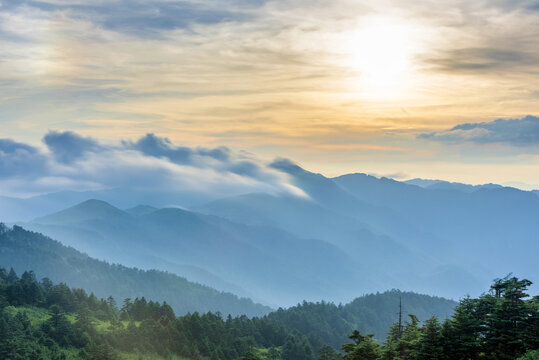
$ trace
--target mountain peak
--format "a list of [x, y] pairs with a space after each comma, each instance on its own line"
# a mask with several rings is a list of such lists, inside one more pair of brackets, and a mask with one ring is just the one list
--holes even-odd
[[131, 216], [127, 213], [119, 209], [104, 201], [96, 199], [89, 199], [72, 207], [46, 216], [35, 219], [34, 222], [46, 224], [65, 223], [73, 223], [95, 219], [111, 218], [112, 217], [130, 218]]

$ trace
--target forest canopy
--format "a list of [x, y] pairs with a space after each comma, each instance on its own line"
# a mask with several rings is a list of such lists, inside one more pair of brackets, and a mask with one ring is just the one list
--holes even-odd
[[[219, 313], [193, 313], [178, 317], [166, 302], [161, 303], [143, 298], [126, 299], [119, 305], [112, 297], [101, 299], [80, 289], [72, 289], [64, 284], [53, 284], [47, 277], [38, 282], [32, 271], [24, 272], [19, 278], [14, 270], [0, 269], [0, 358], [11, 359], [117, 359], [134, 354], [141, 356], [157, 356], [163, 359], [178, 356], [196, 359], [227, 360], [247, 359], [290, 360], [364, 360], [408, 359], [419, 360], [468, 360], [491, 359], [496, 360], [535, 359], [539, 348], [539, 297], [530, 297], [526, 292], [532, 281], [515, 277], [496, 280], [488, 293], [478, 298], [465, 298], [460, 302], [451, 318], [441, 321], [434, 316], [423, 324], [411, 313], [407, 322], [393, 324], [386, 339], [382, 342], [375, 341], [372, 334], [365, 335], [354, 329], [349, 335], [351, 342], [338, 347], [328, 345], [333, 339], [313, 335], [322, 322], [311, 321], [308, 328], [299, 328], [292, 319], [298, 317], [297, 307], [292, 309], [289, 316], [284, 316], [285, 310], [264, 317], [230, 316], [224, 317]], [[304, 310], [317, 308], [303, 303]]]

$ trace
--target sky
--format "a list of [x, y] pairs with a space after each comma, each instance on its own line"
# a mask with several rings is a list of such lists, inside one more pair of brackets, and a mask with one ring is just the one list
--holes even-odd
[[[224, 0], [215, 1], [123, 0], [0, 0], [0, 169], [4, 193], [24, 194], [24, 187], [33, 184], [31, 192], [50, 191], [54, 185], [97, 187], [104, 183], [112, 186], [116, 180], [95, 179], [92, 174], [114, 168], [113, 159], [129, 170], [142, 163], [166, 176], [196, 174], [220, 183], [226, 178], [257, 189], [269, 186], [274, 191], [298, 191], [265, 165], [278, 157], [291, 159], [309, 170], [333, 176], [356, 171], [401, 179], [420, 177], [478, 184], [491, 182], [539, 189], [539, 1], [410, 1]], [[144, 142], [167, 152], [164, 157], [144, 147]]]

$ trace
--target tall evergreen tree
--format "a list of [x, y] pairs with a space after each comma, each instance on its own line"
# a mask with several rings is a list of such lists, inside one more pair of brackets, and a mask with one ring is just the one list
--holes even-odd
[[422, 329], [422, 333], [420, 338], [418, 351], [417, 356], [417, 360], [442, 360], [445, 356], [442, 338], [442, 327], [440, 323], [435, 316], [427, 321], [425, 325]]
[[375, 360], [378, 358], [380, 351], [379, 346], [373, 339], [373, 334], [363, 335], [357, 330], [356, 330], [348, 337], [354, 341], [350, 343], [343, 345], [342, 348], [345, 353], [343, 357], [344, 360]]
[[491, 288], [491, 294], [482, 297], [480, 301], [490, 304], [490, 310], [484, 326], [486, 326], [484, 351], [492, 360], [512, 360], [525, 352], [526, 347], [527, 335], [526, 328], [529, 324], [530, 306], [523, 299], [529, 296], [526, 292], [527, 288], [531, 285], [531, 281], [526, 279], [520, 280], [514, 277], [497, 281]]

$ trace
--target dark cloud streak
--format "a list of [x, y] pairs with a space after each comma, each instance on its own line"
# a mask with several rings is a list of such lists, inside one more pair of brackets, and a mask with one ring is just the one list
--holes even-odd
[[20, 1], [9, 0], [1, 3], [4, 10], [13, 10], [25, 6], [35, 8], [45, 12], [68, 12], [72, 18], [88, 20], [103, 28], [143, 38], [161, 37], [159, 31], [163, 30], [184, 29], [189, 29], [196, 24], [210, 25], [226, 22], [238, 22], [250, 20], [252, 16], [247, 10], [262, 3], [257, 1], [254, 5], [246, 2], [231, 2], [231, 6], [227, 6], [227, 2], [223, 2], [222, 6], [215, 6], [210, 3], [206, 5], [197, 2], [179, 1], [172, 2], [159, 0], [145, 1], [133, 1], [125, 0], [96, 3], [91, 1], [76, 4], [26, 0]]
[[497, 70], [534, 69], [538, 61], [537, 55], [525, 51], [500, 48], [480, 47], [482, 48], [471, 48], [450, 50], [442, 53], [440, 57], [426, 59], [425, 62], [441, 71], [453, 72], [472, 72]]
[[87, 153], [101, 150], [102, 148], [95, 139], [87, 137], [83, 137], [73, 132], [69, 131], [63, 132], [51, 131], [44, 136], [43, 141], [51, 151], [57, 161], [64, 163], [70, 163], [78, 159], [79, 159]]
[[539, 145], [539, 118], [534, 116], [529, 115], [519, 119], [498, 119], [491, 122], [467, 123], [458, 125], [450, 129], [443, 131], [421, 134], [419, 138], [443, 142], [456, 143], [469, 142], [481, 144], [492, 143], [504, 143], [519, 147]]
[[173, 162], [179, 164], [193, 165], [196, 161], [195, 157], [200, 156], [212, 158], [216, 160], [227, 162], [229, 159], [229, 149], [225, 147], [220, 147], [211, 149], [205, 148], [197, 148], [193, 149], [188, 147], [178, 146], [174, 146], [171, 141], [167, 138], [157, 136], [152, 133], [149, 133], [135, 142], [124, 141], [123, 145], [129, 148], [137, 150], [146, 155], [157, 157], [163, 157], [167, 158]]

